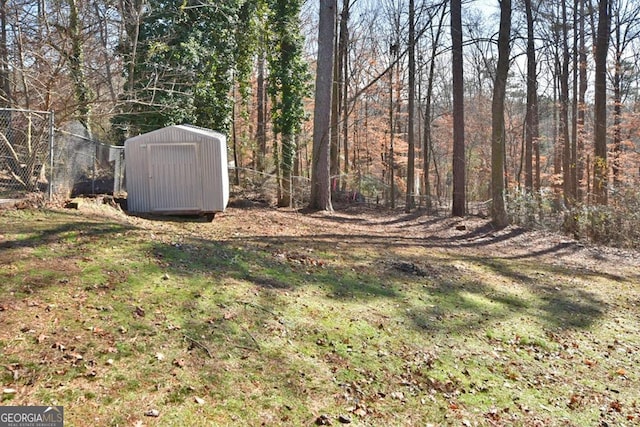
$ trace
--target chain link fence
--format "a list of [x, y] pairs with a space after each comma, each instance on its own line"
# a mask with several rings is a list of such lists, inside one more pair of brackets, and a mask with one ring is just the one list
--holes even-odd
[[50, 177], [49, 172], [51, 158], [50, 153], [53, 142], [53, 114], [49, 112], [9, 109], [0, 109], [0, 198], [20, 198], [29, 193], [38, 192], [46, 192], [49, 188]]
[[118, 195], [124, 191], [124, 147], [111, 146], [91, 139], [82, 125], [76, 121], [66, 124], [63, 129], [55, 129], [54, 124], [54, 116], [52, 112], [12, 109], [0, 109], [0, 199], [20, 199], [34, 193], [46, 194], [50, 200], [56, 196], [65, 197], [96, 194], [109, 194]]
[[52, 153], [53, 158], [52, 183], [52, 194], [68, 197], [101, 194], [119, 195], [124, 192], [124, 147], [113, 146], [91, 139], [82, 125], [77, 122], [71, 122], [62, 129], [56, 129]]

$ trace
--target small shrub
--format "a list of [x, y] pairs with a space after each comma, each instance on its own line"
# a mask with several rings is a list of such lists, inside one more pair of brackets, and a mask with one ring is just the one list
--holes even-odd
[[580, 203], [568, 209], [553, 193], [543, 193], [539, 195], [529, 194], [522, 191], [516, 191], [509, 193], [506, 199], [508, 212], [512, 223], [523, 226], [541, 228], [553, 231], [561, 231], [577, 239], [586, 240], [594, 243], [629, 248], [640, 248], [640, 194], [630, 189], [612, 194], [608, 205], [594, 205], [587, 203]]

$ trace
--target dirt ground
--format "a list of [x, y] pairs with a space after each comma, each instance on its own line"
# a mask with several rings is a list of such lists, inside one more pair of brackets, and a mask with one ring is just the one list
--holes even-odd
[[101, 205], [99, 199], [97, 203], [84, 203], [81, 209], [86, 210], [99, 209], [101, 213], [116, 216], [138, 227], [165, 231], [170, 234], [185, 234], [206, 238], [225, 240], [249, 238], [288, 236], [330, 240], [345, 243], [357, 241], [385, 244], [393, 243], [428, 247], [450, 253], [512, 259], [535, 260], [549, 264], [575, 267], [582, 270], [615, 275], [628, 274], [640, 280], [640, 252], [636, 251], [591, 244], [587, 242], [577, 241], [567, 236], [542, 230], [533, 230], [514, 225], [501, 229], [494, 228], [489, 219], [473, 216], [458, 219], [442, 215], [433, 217], [420, 209], [408, 214], [401, 211], [363, 205], [338, 206], [333, 213], [277, 208], [263, 204], [242, 200], [233, 200], [225, 212], [217, 214], [211, 224], [202, 218], [147, 216], [136, 216], [128, 215], [112, 205]]
[[[196, 235], [201, 238], [225, 239], [236, 239], [245, 236], [254, 238], [261, 236], [269, 237], [286, 236], [333, 239], [346, 242], [350, 240], [388, 242], [398, 242], [476, 256], [537, 260], [547, 263], [575, 267], [589, 271], [611, 274], [629, 273], [640, 279], [640, 252], [577, 241], [567, 236], [542, 230], [533, 230], [514, 225], [501, 229], [494, 228], [489, 219], [476, 216], [455, 219], [445, 215], [430, 215], [419, 209], [409, 214], [402, 211], [364, 204], [348, 204], [335, 207], [334, 212], [310, 212], [303, 210], [275, 208], [260, 200], [237, 198], [231, 200], [226, 211], [217, 214], [213, 222], [209, 223], [203, 218], [147, 216], [128, 215], [108, 196], [83, 199], [78, 208], [84, 211], [118, 218], [141, 228], [162, 230], [171, 233]], [[61, 208], [69, 205], [68, 200], [57, 200], [47, 203], [41, 195], [22, 199], [1, 200], [0, 209], [18, 209], [50, 207]]]

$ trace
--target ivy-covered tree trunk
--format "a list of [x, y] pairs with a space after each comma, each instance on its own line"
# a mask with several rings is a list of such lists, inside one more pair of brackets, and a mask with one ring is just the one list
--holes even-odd
[[305, 116], [303, 102], [308, 90], [309, 71], [302, 55], [303, 41], [300, 26], [300, 0], [272, 0], [271, 7], [270, 23], [273, 49], [269, 56], [270, 73], [269, 84], [269, 91], [272, 101], [272, 112], [274, 133], [281, 135], [280, 176], [278, 204], [284, 207], [291, 205], [291, 181], [297, 149], [296, 144], [296, 137], [300, 130]]
[[266, 108], [265, 85], [265, 77], [264, 73], [265, 69], [265, 53], [263, 49], [260, 49], [258, 53], [257, 67], [256, 96], [257, 120], [257, 127], [256, 134], [257, 144], [256, 167], [258, 171], [265, 172], [266, 168], [267, 145], [266, 134]]
[[78, 118], [87, 131], [88, 135], [92, 136], [90, 119], [91, 107], [91, 90], [87, 82], [84, 63], [84, 44], [82, 28], [82, 24], [79, 14], [80, 12], [76, 0], [68, 0], [69, 8], [69, 33], [71, 45], [71, 50], [68, 54], [70, 73], [72, 77], [77, 105]]

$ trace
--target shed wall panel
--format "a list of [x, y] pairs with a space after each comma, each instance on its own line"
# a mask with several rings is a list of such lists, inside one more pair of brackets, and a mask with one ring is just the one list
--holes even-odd
[[203, 210], [203, 197], [200, 167], [199, 144], [193, 143], [160, 143], [158, 144], [147, 144], [149, 166], [150, 210], [154, 212], [167, 212], [178, 211], [186, 213], [191, 212], [199, 212]]

